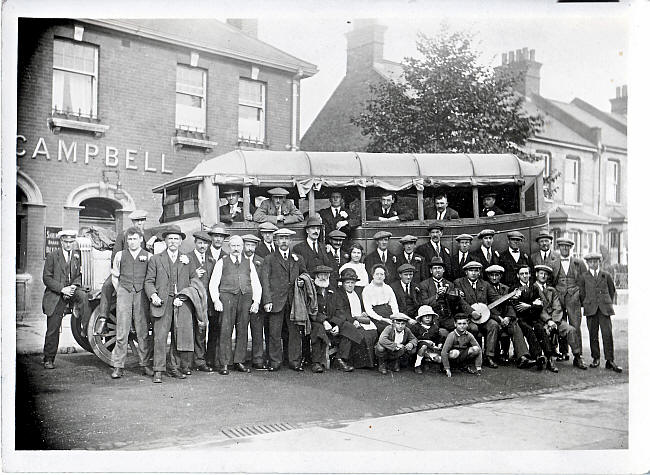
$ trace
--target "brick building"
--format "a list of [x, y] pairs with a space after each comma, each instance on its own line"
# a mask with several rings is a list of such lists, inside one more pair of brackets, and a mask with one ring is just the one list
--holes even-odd
[[[612, 105], [611, 112], [604, 112], [577, 98], [567, 104], [539, 96], [541, 62], [536, 62], [534, 50], [525, 49], [503, 55], [503, 63], [499, 68], [509, 68], [524, 72], [518, 91], [526, 97], [525, 109], [531, 114], [541, 114], [545, 121], [544, 129], [528, 141], [528, 148], [546, 162], [546, 175], [556, 169], [561, 174], [556, 183], [558, 188], [553, 200], [548, 201], [550, 227], [556, 236], [570, 235], [576, 243], [575, 252], [581, 254], [593, 250], [604, 250], [610, 263], [627, 264], [627, 198], [626, 191], [627, 155], [627, 87], [617, 88], [616, 98], [610, 100]], [[364, 151], [368, 141], [350, 119], [361, 112], [370, 96], [369, 84], [383, 81], [402, 81], [402, 65], [383, 58], [384, 34], [386, 28], [374, 20], [355, 21], [352, 31], [347, 33], [347, 66], [346, 75], [302, 138], [301, 149], [320, 151]]]
[[[161, 197], [151, 191], [153, 187], [189, 173], [208, 154], [222, 154], [237, 148], [279, 150], [296, 149], [299, 132], [300, 80], [317, 72], [316, 66], [292, 56], [258, 39], [255, 20], [141, 20], [19, 19], [18, 28], [17, 193], [17, 317], [30, 313], [39, 314], [43, 288], [41, 277], [48, 236], [62, 228], [103, 227], [117, 233], [130, 224], [126, 216], [137, 207], [149, 211], [147, 226], [156, 225], [162, 212]], [[175, 201], [179, 215], [196, 214], [198, 193], [194, 185], [167, 196], [168, 202]]]

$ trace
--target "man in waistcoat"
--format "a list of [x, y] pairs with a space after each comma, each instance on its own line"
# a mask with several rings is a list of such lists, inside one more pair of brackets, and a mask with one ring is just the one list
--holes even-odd
[[117, 293], [116, 316], [116, 339], [112, 354], [112, 364], [114, 369], [111, 376], [114, 380], [122, 377], [128, 346], [128, 339], [132, 323], [135, 329], [138, 343], [138, 351], [139, 363], [144, 375], [153, 376], [153, 371], [151, 367], [151, 359], [153, 355], [153, 339], [149, 335], [149, 326], [150, 318], [147, 299], [144, 290], [144, 281], [149, 259], [153, 255], [141, 247], [143, 236], [142, 232], [136, 227], [130, 227], [125, 232], [127, 249], [119, 250], [115, 255], [111, 271], [112, 283]]
[[[220, 328], [222, 316], [221, 313], [216, 311], [207, 286], [206, 291], [208, 295], [208, 325], [206, 349], [206, 365], [212, 368], [225, 364], [229, 364], [229, 362], [220, 362], [219, 357]], [[225, 229], [223, 223], [215, 223], [208, 232], [212, 239], [212, 243], [208, 250], [207, 254], [210, 255], [215, 263], [225, 256], [226, 254], [222, 247], [224, 241], [230, 235]]]
[[[236, 370], [247, 373], [251, 370], [244, 365], [246, 354], [248, 338], [248, 328], [250, 320], [250, 313], [257, 313], [261, 299], [262, 289], [253, 260], [243, 255], [244, 243], [240, 236], [236, 235], [231, 237], [229, 242], [230, 254], [216, 262], [210, 281], [210, 294], [215, 306], [215, 310], [222, 312], [221, 330], [219, 348], [220, 353], [219, 358], [222, 363], [218, 370], [221, 375], [229, 374], [227, 362], [232, 359]], [[233, 356], [232, 341], [233, 328], [236, 328], [236, 336], [235, 351]]]

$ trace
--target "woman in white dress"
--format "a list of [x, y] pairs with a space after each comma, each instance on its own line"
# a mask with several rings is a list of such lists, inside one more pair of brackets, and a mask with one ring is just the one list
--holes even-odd
[[386, 269], [383, 264], [377, 264], [371, 268], [372, 281], [363, 289], [362, 296], [365, 311], [377, 327], [379, 335], [388, 326], [392, 323], [390, 316], [399, 312], [398, 304], [394, 293], [391, 287], [385, 283]]
[[358, 287], [363, 288], [369, 284], [368, 275], [364, 265], [361, 261], [364, 253], [363, 248], [359, 243], [353, 243], [350, 248], [349, 252], [350, 256], [350, 261], [339, 268], [339, 273], [346, 269], [353, 269], [359, 279], [355, 285]]

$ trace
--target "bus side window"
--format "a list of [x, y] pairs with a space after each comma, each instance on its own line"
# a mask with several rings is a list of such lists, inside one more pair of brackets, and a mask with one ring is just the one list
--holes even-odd
[[456, 187], [426, 187], [424, 193], [424, 219], [437, 219], [437, 215], [436, 200], [441, 207], [445, 200], [447, 205], [447, 211], [444, 219], [452, 219], [473, 217], [473, 207], [472, 186], [460, 186]]
[[508, 184], [505, 185], [479, 187], [479, 215], [482, 217], [489, 217], [497, 215], [519, 213], [520, 209], [519, 184]]
[[416, 220], [418, 215], [417, 193], [415, 188], [395, 192], [373, 187], [366, 188], [366, 219], [369, 221], [409, 221]]

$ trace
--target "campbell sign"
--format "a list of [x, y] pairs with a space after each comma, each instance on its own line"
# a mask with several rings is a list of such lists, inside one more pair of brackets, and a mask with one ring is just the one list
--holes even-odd
[[17, 135], [17, 146], [16, 153], [17, 157], [29, 157], [34, 160], [40, 157], [49, 160], [65, 161], [74, 163], [82, 162], [86, 165], [92, 162], [102, 162], [107, 167], [122, 168], [126, 170], [142, 170], [146, 172], [172, 174], [173, 172], [166, 167], [166, 158], [164, 152], [158, 156], [150, 156], [148, 151], [141, 152], [133, 149], [121, 150], [115, 147], [109, 146], [100, 147], [94, 144], [88, 143], [77, 144], [77, 141], [67, 142], [62, 139], [58, 140], [57, 150], [49, 150], [44, 138], [40, 137], [33, 148], [27, 148], [27, 138], [22, 135]]

